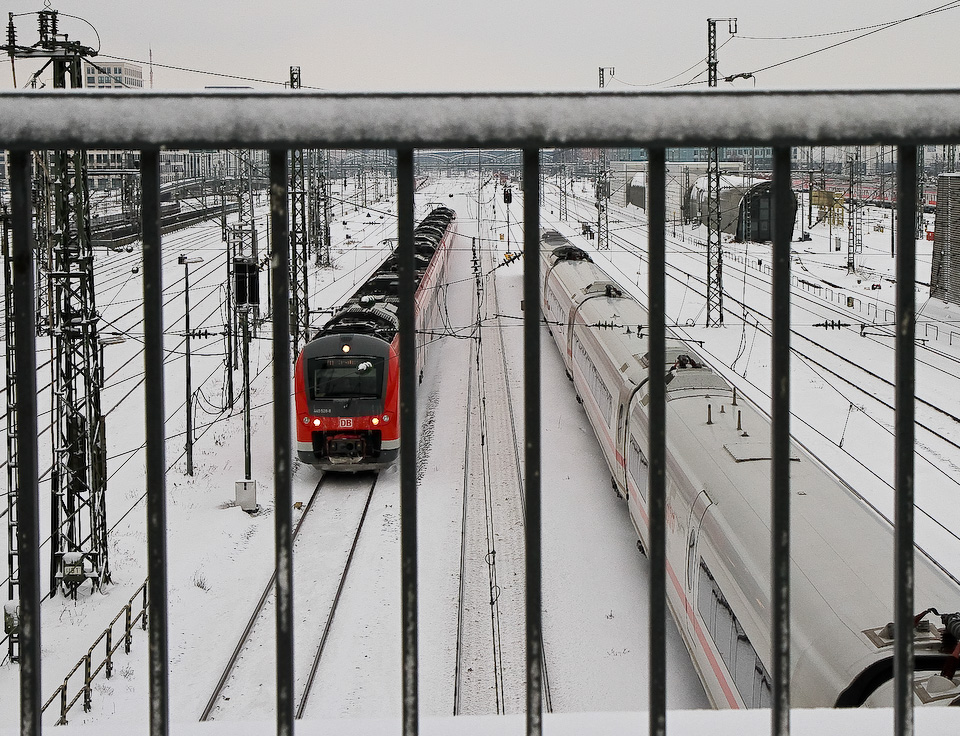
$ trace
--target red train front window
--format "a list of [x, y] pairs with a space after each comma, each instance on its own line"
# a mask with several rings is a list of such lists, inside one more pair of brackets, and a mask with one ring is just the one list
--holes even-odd
[[306, 373], [306, 381], [310, 400], [354, 398], [380, 398], [383, 384], [384, 358], [350, 355], [347, 356], [309, 358]]

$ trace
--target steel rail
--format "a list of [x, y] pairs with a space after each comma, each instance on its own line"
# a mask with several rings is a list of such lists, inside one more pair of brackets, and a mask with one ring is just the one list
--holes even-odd
[[[506, 712], [504, 676], [502, 653], [502, 632], [500, 608], [501, 589], [497, 577], [497, 556], [493, 493], [491, 484], [493, 471], [491, 464], [490, 434], [488, 421], [484, 349], [482, 334], [478, 329], [476, 343], [476, 352], [478, 403], [477, 413], [481, 437], [480, 447], [482, 480], [484, 499], [484, 515], [487, 550], [485, 557], [487, 566], [490, 606], [494, 685], [498, 715]], [[482, 318], [478, 311], [478, 325]]]
[[[223, 671], [219, 680], [200, 717], [201, 722], [210, 720], [210, 716], [234, 668], [255, 624], [260, 617], [270, 595], [274, 591], [277, 575], [277, 568], [275, 567], [246, 625]], [[294, 529], [292, 541], [295, 541], [305, 520], [310, 512], [319, 493], [328, 477], [325, 473], [320, 479]]]
[[[506, 394], [509, 422], [511, 430], [512, 445], [514, 452], [514, 458], [519, 484], [519, 490], [522, 510], [525, 518], [526, 514], [526, 499], [523, 468], [520, 450], [522, 439], [517, 430], [517, 425], [514, 408], [514, 398], [507, 379], [510, 374], [508, 368], [506, 355], [502, 317], [499, 306], [499, 294], [497, 286], [497, 275], [494, 271], [490, 280], [492, 293], [492, 299], [501, 348], [500, 353], [503, 372], [503, 384]], [[541, 666], [543, 685], [543, 705], [547, 713], [553, 712], [552, 700], [542, 630], [540, 631], [540, 641]], [[539, 304], [535, 307], [539, 313], [540, 308]]]
[[[837, 352], [819, 343], [814, 339], [791, 327], [790, 334], [812, 344], [821, 350], [891, 388], [895, 388], [896, 383], [870, 370], [860, 363]], [[883, 406], [893, 411], [895, 405], [870, 392], [861, 384], [857, 384], [796, 347], [791, 347], [791, 352], [853, 387]], [[764, 313], [760, 308], [750, 306], [726, 292], [726, 299], [743, 308], [739, 312], [725, 305], [724, 311], [740, 318], [744, 309], [769, 321], [773, 322], [773, 316]], [[959, 424], [960, 417], [921, 397], [916, 395], [917, 403]], [[915, 425], [956, 449], [960, 449], [960, 443], [955, 442], [918, 419]], [[667, 263], [667, 267], [678, 271], [688, 279], [705, 285], [705, 278], [687, 272], [677, 266]], [[636, 246], [620, 236], [624, 244], [636, 250], [642, 261], [644, 257], [643, 252]], [[755, 327], [772, 337], [770, 330], [758, 323]], [[689, 287], [688, 283], [671, 274], [667, 274], [670, 278]], [[705, 292], [695, 289], [695, 293], [705, 298]], [[931, 364], [923, 363], [934, 370], [943, 370]], [[943, 371], [949, 375], [956, 378], [953, 374]]]
[[915, 498], [914, 473], [915, 451], [915, 389], [916, 377], [915, 354], [915, 300], [916, 241], [913, 230], [916, 219], [916, 195], [918, 171], [917, 148], [901, 146], [898, 151], [897, 185], [898, 207], [896, 262], [897, 284], [896, 310], [897, 326], [895, 368], [895, 490], [894, 635], [894, 736], [912, 736], [914, 729], [913, 675], [915, 645], [913, 639], [915, 547], [914, 510]]
[[[465, 429], [463, 486], [462, 501], [460, 565], [458, 599], [458, 609], [455, 652], [453, 715], [460, 715], [460, 704], [462, 692], [462, 673], [464, 601], [466, 570], [466, 546], [469, 488], [470, 458], [472, 415], [470, 398], [472, 395], [475, 370], [475, 360], [474, 353], [477, 349], [477, 341], [472, 339], [470, 353], [468, 357], [468, 368], [467, 399], [465, 403], [466, 414], [464, 423]], [[473, 259], [474, 275], [478, 277], [479, 262], [476, 247], [476, 238], [473, 242]], [[478, 207], [478, 238], [479, 234], [480, 213]]]
[[648, 272], [649, 358], [648, 384], [649, 388], [649, 498], [648, 502], [650, 579], [649, 592], [649, 706], [648, 728], [650, 736], [666, 736], [666, 564], [666, 379], [665, 375], [666, 349], [665, 222], [665, 148], [654, 148], [649, 151], [651, 216], [648, 237], [649, 268]]
[[540, 298], [540, 217], [539, 190], [540, 178], [539, 149], [527, 147], [523, 151], [524, 278], [523, 283], [524, 302], [530, 306], [525, 310], [523, 322], [524, 406], [524, 465], [527, 502], [524, 515], [525, 543], [526, 681], [526, 731], [529, 736], [540, 736], [543, 731], [543, 680], [541, 668], [542, 612], [542, 592], [541, 433], [541, 355], [540, 346], [541, 328], [538, 306]]
[[82, 148], [132, 149], [255, 148], [476, 148], [670, 146], [784, 145], [833, 145], [863, 143], [914, 145], [960, 143], [960, 89], [867, 91], [777, 91], [745, 90], [632, 92], [506, 93], [359, 93], [273, 92], [32, 91], [0, 92], [0, 128], [7, 150]]
[[338, 586], [324, 625], [320, 641], [307, 677], [301, 697], [295, 713], [295, 718], [299, 720], [303, 717], [309, 695], [313, 685], [336, 612], [359, 540], [379, 475], [375, 474], [372, 482], [344, 565], [340, 575]]

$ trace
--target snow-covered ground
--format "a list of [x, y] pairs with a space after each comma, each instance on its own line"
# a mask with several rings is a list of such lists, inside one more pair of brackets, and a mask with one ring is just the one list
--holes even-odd
[[[271, 370], [267, 327], [252, 342], [253, 471], [264, 511], [251, 517], [233, 505], [233, 483], [244, 475], [242, 402], [226, 409], [222, 337], [192, 340], [194, 388], [199, 390], [194, 477], [184, 476], [183, 270], [178, 254], [201, 255], [205, 262], [190, 267], [191, 327], [220, 331], [225, 258], [217, 224], [197, 226], [165, 237], [166, 365], [171, 713], [175, 723], [196, 722], [273, 566]], [[638, 552], [624, 504], [611, 492], [609, 474], [551, 340], [542, 340], [544, 459], [544, 641], [555, 712], [642, 711], [646, 704], [646, 560]], [[473, 340], [467, 340], [476, 316], [469, 248], [453, 252], [447, 295], [449, 336], [436, 342], [421, 390], [421, 425], [433, 431], [421, 445], [420, 520], [421, 713], [440, 717], [453, 713], [453, 674], [465, 459], [464, 425]], [[43, 603], [43, 696], [48, 697], [145, 579], [140, 301], [142, 290], [134, 254], [97, 254], [98, 303], [108, 330], [125, 335], [125, 343], [106, 347], [106, 391], [112, 584], [92, 595], [85, 587], [77, 602], [57, 597]], [[382, 472], [331, 641], [310, 719], [351, 718], [336, 731], [370, 733], [400, 713], [399, 498], [396, 467]], [[873, 231], [885, 213], [870, 211], [858, 273], [846, 274], [845, 251], [833, 252], [826, 227], [814, 227], [810, 242], [796, 243], [795, 275], [821, 287], [799, 285], [794, 328], [839, 355], [892, 378], [892, 268], [888, 232]], [[892, 414], [818, 363], [877, 395], [892, 393], [881, 384], [872, 385], [853, 365], [795, 337], [794, 347], [808, 356], [794, 361], [794, 433], [873, 505], [888, 514], [892, 505]], [[703, 232], [688, 229], [669, 234], [668, 315], [760, 407], [769, 391], [769, 351], [761, 311], [769, 305], [769, 246], [726, 244], [725, 281], [728, 308], [723, 328], [703, 329], [703, 299], [693, 279], [704, 275]], [[335, 305], [386, 255], [382, 241], [395, 235], [394, 201], [383, 201], [366, 208], [336, 208], [334, 268], [314, 271], [311, 308]], [[918, 542], [952, 571], [960, 568], [955, 472], [960, 452], [932, 435], [918, 434]], [[136, 630], [131, 654], [117, 653], [113, 678], [95, 680], [91, 713], [73, 708], [69, 722], [102, 729], [147, 721], [146, 634]], [[478, 237], [493, 262], [502, 256], [506, 217], [500, 193], [469, 178], [433, 181], [417, 195], [419, 220], [428, 202], [442, 201], [457, 210], [461, 235]], [[923, 376], [916, 393], [955, 414], [960, 413], [960, 337], [950, 340], [952, 312], [926, 306], [933, 328], [921, 324]], [[487, 379], [501, 381], [518, 407], [522, 393], [521, 261], [494, 271], [501, 330], [485, 349], [502, 350], [505, 372]], [[644, 299], [646, 218], [633, 207], [613, 210], [611, 249], [599, 255], [613, 277]], [[670, 628], [668, 701], [671, 708], [705, 708], [707, 702], [676, 632]], [[578, 222], [596, 217], [590, 195], [578, 185], [568, 221], [558, 221], [555, 190], [547, 186], [542, 223], [566, 233], [586, 247]], [[17, 668], [0, 665], [0, 729], [17, 727]], [[269, 721], [275, 702], [272, 666], [266, 665], [258, 687], [232, 695], [250, 701], [249, 711]], [[459, 719], [463, 733], [522, 730], [522, 719]], [[613, 715], [590, 720], [589, 733], [620, 733], [625, 724], [644, 729], [646, 717]], [[734, 721], [707, 714], [713, 732], [765, 726], [768, 716], [754, 713]], [[307, 502], [320, 475], [313, 468], [300, 466], [295, 470], [294, 500]], [[329, 549], [297, 548], [297, 571], [330, 566]], [[933, 412], [924, 418], [940, 433], [960, 442], [954, 421]], [[522, 243], [522, 197], [511, 205], [510, 243]], [[547, 722], [558, 733], [585, 733], [583, 722], [572, 716]], [[522, 665], [524, 651], [506, 643], [502, 656], [508, 666]], [[522, 579], [501, 580], [503, 607], [522, 586]], [[495, 453], [513, 456], [516, 437], [496, 437]], [[930, 244], [920, 240], [919, 279], [929, 272]], [[512, 687], [505, 711], [516, 714], [523, 702]], [[835, 331], [814, 326], [827, 318], [852, 325]], [[816, 719], [797, 716], [798, 727], [816, 731]], [[889, 711], [877, 711], [870, 722], [889, 724]], [[692, 729], [702, 716], [678, 713]], [[44, 717], [47, 724], [56, 721], [56, 702]], [[266, 218], [260, 216], [261, 244], [266, 242]]]

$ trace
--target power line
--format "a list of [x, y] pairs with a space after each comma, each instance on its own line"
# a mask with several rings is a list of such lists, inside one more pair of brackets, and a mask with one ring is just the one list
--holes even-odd
[[797, 56], [745, 73], [751, 76], [805, 58], [863, 38], [918, 18], [949, 10], [960, 8], [960, 1], [955, 1], [936, 7], [918, 14], [886, 23], [865, 32], [861, 34]]
[[[747, 78], [760, 72], [790, 63], [859, 39], [913, 20], [943, 12], [960, 9], [960, 0], [953, 1], [910, 16], [887, 22], [843, 30], [792, 36], [773, 36], [767, 37], [738, 35], [730, 37], [718, 48], [722, 48], [734, 38], [746, 40], [770, 41], [797, 40], [860, 33], [859, 35], [753, 71], [723, 77], [724, 81], [730, 81], [739, 77]], [[619, 83], [633, 87], [657, 87], [668, 83], [695, 69], [706, 61], [705, 57], [684, 70], [672, 76], [654, 83], [632, 83], [620, 78], [615, 78]], [[708, 81], [700, 78], [706, 73], [702, 70], [686, 82], [674, 85], [671, 87], [683, 87], [703, 84]]]
[[906, 18], [844, 30], [789, 36], [738, 36], [738, 38], [748, 40], [798, 40], [834, 36], [887, 27], [925, 16], [954, 9], [960, 8], [960, 0], [954, 1]]
[[[152, 61], [152, 66], [178, 71], [250, 82], [280, 86], [286, 86], [288, 82], [282, 81], [263, 79], [212, 71], [200, 70], [181, 66], [164, 64]], [[103, 58], [134, 63], [146, 66], [151, 64], [151, 62], [135, 59], [104, 54], [102, 54]], [[310, 89], [322, 91], [329, 91], [325, 88], [303, 85], [302, 84], [301, 89]]]
[[[707, 57], [703, 57], [682, 71], [667, 78], [654, 83], [632, 83], [620, 78], [616, 78], [613, 74], [610, 75], [612, 79], [622, 84], [633, 87], [657, 87], [672, 81], [703, 65], [707, 62]], [[733, 36], [731, 36], [718, 48], [722, 48], [732, 40]], [[699, 74], [694, 77], [694, 79], [704, 73], [702, 69]]]

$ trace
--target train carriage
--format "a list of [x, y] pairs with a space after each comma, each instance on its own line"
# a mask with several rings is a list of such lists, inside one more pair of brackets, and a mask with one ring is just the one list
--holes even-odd
[[[770, 420], [713, 370], [696, 350], [668, 330], [664, 374], [667, 381], [666, 493], [668, 605], [714, 706], [728, 708], [769, 706], [771, 697], [770, 442]], [[793, 705], [801, 707], [892, 705], [892, 694], [893, 542], [892, 526], [801, 446], [791, 445], [792, 516], [791, 521], [791, 684]], [[648, 540], [647, 477], [649, 355], [643, 328], [648, 322], [646, 310], [617, 287], [589, 256], [555, 232], [547, 232], [541, 244], [543, 282], [541, 307], [606, 459], [617, 491], [624, 496], [642, 547]], [[917, 551], [914, 599], [934, 617], [919, 616], [915, 632], [916, 704], [960, 705], [960, 678], [956, 677], [960, 612], [960, 586], [956, 578]]]
[[[298, 459], [328, 471], [360, 471], [386, 467], [397, 459], [400, 444], [398, 407], [400, 359], [397, 311], [398, 295], [397, 255], [395, 251], [346, 301], [306, 345], [297, 359], [294, 373]], [[445, 282], [447, 254], [456, 235], [456, 212], [443, 206], [434, 208], [414, 230], [416, 343], [417, 365], [410, 368], [421, 373], [429, 334], [440, 326], [439, 286]]]

